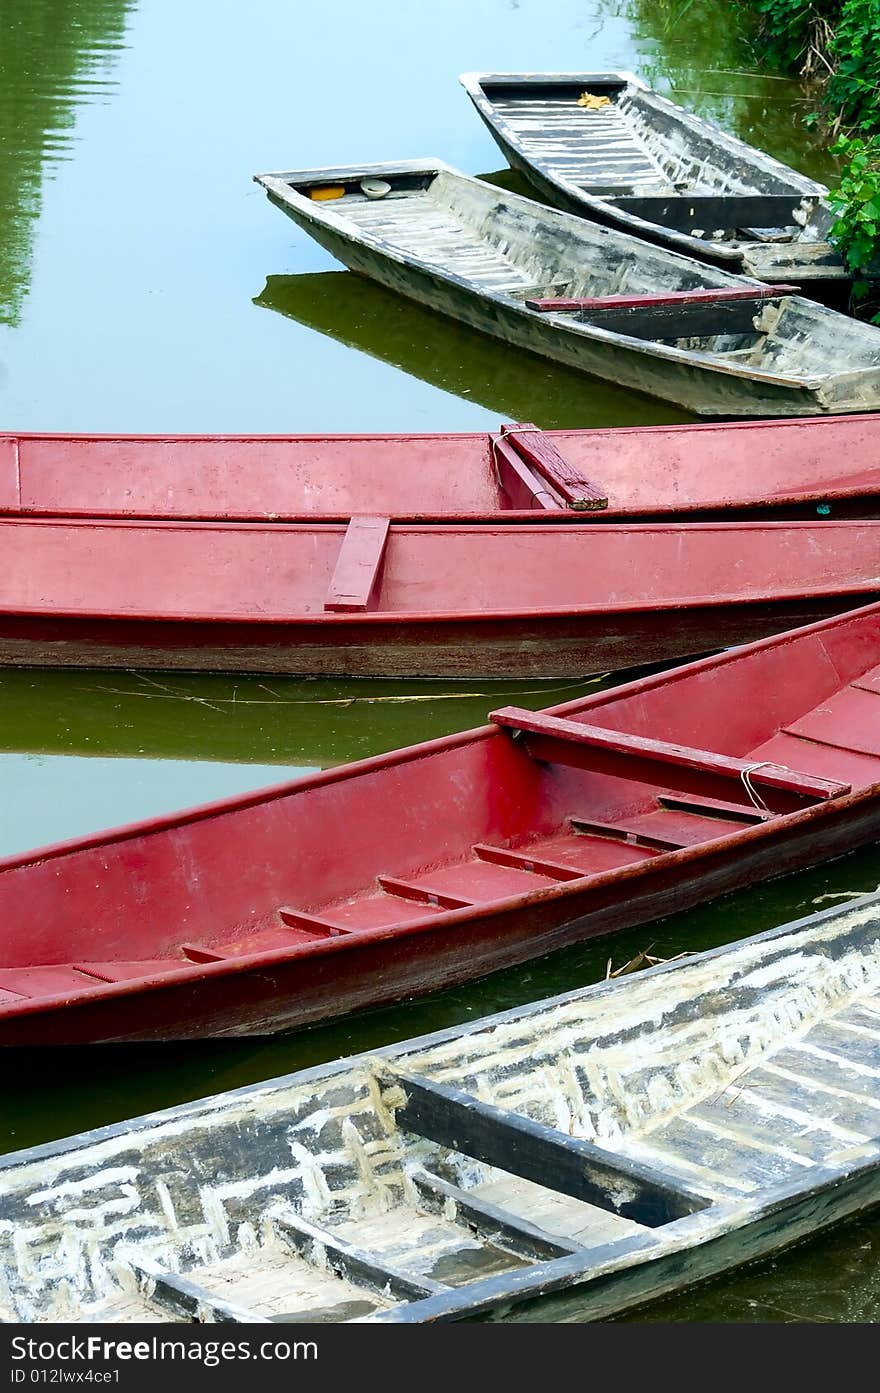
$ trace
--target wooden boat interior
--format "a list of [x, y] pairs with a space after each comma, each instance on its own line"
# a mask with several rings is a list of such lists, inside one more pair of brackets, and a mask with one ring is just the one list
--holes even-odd
[[558, 524], [551, 535], [543, 522], [522, 522], [516, 531], [514, 567], [507, 529], [497, 524], [389, 524], [389, 519], [364, 514], [343, 525], [65, 519], [0, 519], [0, 540], [8, 564], [0, 576], [0, 615], [66, 618], [72, 623], [106, 618], [120, 624], [149, 620], [333, 625], [336, 615], [355, 614], [367, 624], [388, 617], [414, 624], [428, 618], [481, 622], [489, 616], [604, 615], [723, 605], [777, 604], [821, 597], [840, 605], [877, 596], [880, 520], [713, 523], [621, 523], [616, 529], [583, 521]]
[[[444, 519], [543, 514], [542, 520], [602, 519], [661, 512], [681, 515], [834, 502], [834, 517], [845, 501], [875, 513], [880, 484], [880, 419], [865, 414], [763, 422], [544, 431], [531, 422], [505, 423], [492, 432], [342, 436], [108, 436], [23, 433], [0, 435], [0, 513], [12, 516], [121, 517], [279, 521], [308, 519], [335, 521], [368, 514], [400, 519]], [[754, 458], [762, 460], [760, 478], [755, 477]]]
[[[0, 1316], [6, 1320], [267, 1322], [430, 1321], [509, 1311], [519, 1302], [579, 1283], [568, 1319], [600, 1317], [664, 1289], [649, 1273], [664, 1252], [678, 1254], [668, 1287], [695, 1281], [700, 1270], [685, 1254], [857, 1166], [877, 1165], [877, 1106], [872, 1090], [880, 1055], [880, 930], [875, 896], [737, 944], [397, 1046], [3, 1158], [0, 1206]], [[648, 1264], [648, 1282], [627, 1289], [621, 1274]]]
[[[825, 389], [826, 409], [855, 389], [860, 373], [873, 382], [880, 367], [880, 334], [874, 326], [841, 317], [798, 295], [768, 293], [769, 287], [708, 267], [665, 249], [546, 208], [440, 166], [395, 172], [396, 166], [373, 166], [391, 187], [387, 196], [376, 200], [361, 192], [362, 170], [336, 170], [260, 177], [272, 197], [273, 184], [285, 184], [303, 200], [303, 216], [347, 229], [350, 236], [367, 240], [383, 254], [412, 261], [468, 286], [482, 295], [516, 301], [558, 327], [591, 334], [621, 335], [679, 350], [695, 363], [702, 356], [785, 381], [834, 377]], [[674, 305], [652, 303], [657, 294], [715, 291], [715, 297], [680, 297]], [[576, 308], [549, 312], [536, 308], [546, 301], [575, 301]], [[621, 294], [642, 302], [621, 312], [614, 300]], [[729, 295], [752, 286], [754, 299]], [[319, 196], [328, 187], [339, 193], [326, 203]]]
[[575, 463], [582, 432], [546, 433], [530, 422], [504, 424], [497, 432], [478, 434], [275, 437], [142, 437], [0, 436], [0, 513], [33, 516], [219, 518], [264, 520], [349, 518], [367, 514], [399, 518], [466, 517], [521, 511], [558, 513], [603, 510], [608, 499]]
[[[486, 77], [478, 83], [495, 114], [526, 157], [553, 176], [644, 220], [711, 241], [786, 243], [825, 235], [832, 220], [822, 201], [826, 188], [672, 105], [629, 74], [592, 74], [582, 77], [516, 80]], [[608, 104], [577, 105], [586, 88]]]
[[[199, 809], [0, 862], [0, 1012], [28, 1012], [42, 1003], [184, 975], [236, 972], [261, 959], [342, 951], [367, 934], [413, 933], [526, 904], [531, 896], [564, 896], [591, 883], [625, 896], [659, 857], [694, 858], [743, 838], [763, 836], [785, 816], [815, 810], [880, 781], [880, 607], [872, 607], [679, 668], [544, 713], [510, 709], [493, 713], [491, 725]], [[143, 911], [161, 885], [161, 913]]]

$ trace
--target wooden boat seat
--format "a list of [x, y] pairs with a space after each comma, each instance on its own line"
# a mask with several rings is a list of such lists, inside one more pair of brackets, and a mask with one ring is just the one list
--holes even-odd
[[393, 1108], [398, 1127], [512, 1174], [530, 1180], [652, 1228], [708, 1208], [712, 1200], [683, 1182], [672, 1183], [661, 1171], [623, 1158], [583, 1139], [574, 1137], [514, 1112], [503, 1110], [455, 1088], [383, 1063], [380, 1078], [399, 1084], [405, 1100]]
[[687, 233], [708, 233], [761, 227], [766, 231], [797, 227], [795, 216], [805, 202], [816, 205], [817, 199], [805, 199], [801, 193], [775, 194], [745, 194], [681, 193], [673, 197], [662, 193], [658, 196], [645, 196], [645, 190], [634, 196], [619, 196], [614, 198], [615, 206], [630, 214], [662, 226]]
[[351, 519], [345, 532], [324, 603], [324, 609], [330, 611], [362, 611], [366, 609], [375, 590], [385, 552], [390, 524], [390, 518], [374, 516], [356, 516]]
[[547, 487], [519, 456], [506, 436], [492, 434], [490, 438], [493, 463], [499, 483], [507, 496], [510, 506], [515, 509], [560, 510], [562, 505], [558, 497], [549, 491]]
[[502, 1247], [524, 1258], [541, 1261], [584, 1251], [584, 1245], [561, 1236], [554, 1235], [518, 1216], [482, 1198], [472, 1190], [466, 1190], [420, 1167], [415, 1167], [407, 1176], [419, 1199], [421, 1206], [467, 1226], [481, 1239]]
[[[755, 317], [762, 307], [791, 292], [792, 287], [769, 286], [764, 288], [706, 290], [677, 292], [661, 295], [595, 297], [582, 299], [535, 300], [526, 302], [527, 306], [540, 312], [577, 314], [579, 322], [614, 333], [638, 338], [671, 342], [723, 335], [756, 335]], [[750, 353], [760, 340], [754, 337], [746, 346], [738, 341], [729, 346], [735, 351]]]
[[[664, 766], [666, 783], [673, 769], [682, 777], [697, 775], [714, 777], [724, 781], [747, 780], [777, 794], [785, 794], [797, 800], [820, 801], [850, 793], [851, 785], [800, 772], [771, 762], [750, 761], [585, 724], [541, 713], [509, 707], [491, 713], [489, 719], [498, 726], [525, 737], [531, 754], [548, 762], [571, 762], [570, 753], [579, 749], [614, 757], [617, 768], [625, 766], [627, 760], [637, 761], [643, 766], [639, 776], [643, 775], [645, 764]], [[702, 786], [693, 791], [702, 794]]]
[[608, 505], [608, 494], [600, 485], [589, 479], [574, 465], [565, 459], [551, 438], [531, 422], [507, 424], [502, 429], [503, 440], [510, 443], [521, 457], [538, 472], [570, 509], [593, 511], [605, 509]]
[[148, 1303], [171, 1315], [198, 1322], [249, 1323], [271, 1323], [271, 1318], [258, 1313], [250, 1307], [241, 1306], [218, 1297], [202, 1286], [179, 1274], [167, 1271], [144, 1255], [138, 1254], [138, 1258], [123, 1259], [123, 1264], [132, 1275], [138, 1290]]
[[527, 307], [544, 312], [562, 312], [577, 310], [588, 312], [610, 310], [656, 309], [671, 306], [698, 304], [713, 305], [720, 302], [764, 300], [799, 293], [799, 288], [789, 283], [750, 287], [723, 287], [659, 293], [623, 294], [591, 297], [534, 299], [527, 301]]

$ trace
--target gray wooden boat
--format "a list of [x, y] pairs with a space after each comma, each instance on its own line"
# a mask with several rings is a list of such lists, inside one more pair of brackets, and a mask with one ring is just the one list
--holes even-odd
[[7, 1156], [0, 1163], [0, 1314], [5, 1321], [434, 1322], [478, 1316], [569, 1321], [597, 1320], [776, 1252], [880, 1201], [880, 896], [874, 895], [734, 944], [388, 1048]]
[[826, 200], [828, 189], [658, 94], [632, 72], [590, 73], [463, 74], [459, 79], [509, 163], [554, 205], [712, 264], [769, 282], [795, 282], [809, 292], [827, 296], [836, 287], [843, 298], [851, 281], [838, 252], [827, 239], [834, 218]]
[[880, 405], [880, 331], [787, 291], [727, 273], [628, 235], [549, 208], [461, 174], [437, 161], [408, 162], [256, 175], [271, 200], [347, 266], [408, 297], [510, 343], [592, 374], [711, 416], [784, 416], [876, 410]]

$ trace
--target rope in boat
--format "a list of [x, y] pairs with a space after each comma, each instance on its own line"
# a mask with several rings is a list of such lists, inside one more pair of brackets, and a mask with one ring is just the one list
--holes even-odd
[[506, 436], [514, 434], [545, 434], [544, 430], [538, 426], [520, 427], [514, 424], [508, 425], [502, 424], [497, 432], [489, 433], [493, 471], [499, 487], [503, 487], [500, 473], [497, 450], [498, 440], [503, 440]]
[[751, 775], [757, 770], [763, 767], [771, 767], [772, 762], [765, 761], [745, 766], [741, 771], [740, 777], [744, 787], [753, 805], [756, 809], [765, 813], [770, 813], [770, 810], [762, 797], [753, 786]]

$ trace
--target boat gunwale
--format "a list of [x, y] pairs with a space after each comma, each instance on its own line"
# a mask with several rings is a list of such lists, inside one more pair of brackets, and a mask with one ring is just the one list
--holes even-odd
[[[279, 205], [297, 209], [304, 221], [319, 224], [355, 246], [360, 245], [405, 268], [436, 278], [466, 292], [472, 298], [503, 306], [526, 324], [545, 323], [578, 339], [621, 347], [649, 358], [656, 357], [675, 364], [763, 385], [814, 394], [822, 387], [837, 381], [841, 373], [793, 376], [777, 375], [764, 368], [723, 361], [721, 355], [675, 347], [655, 340], [641, 338], [569, 318], [563, 313], [542, 314], [507, 293], [479, 288], [475, 283], [442, 266], [403, 251], [396, 245], [349, 221], [333, 210], [332, 203], [317, 203], [302, 196], [291, 184], [401, 173], [448, 174], [491, 194], [493, 186], [439, 161], [414, 161], [260, 173], [252, 176]], [[598, 236], [627, 239], [643, 250], [646, 242], [630, 231], [601, 225], [503, 189], [504, 198], [525, 206], [533, 218], [535, 211], [575, 222]], [[727, 277], [736, 285], [766, 289], [766, 283], [749, 276], [710, 266], [665, 245], [652, 245], [652, 250], [680, 261], [701, 272], [714, 270], [718, 276]], [[848, 372], [849, 382], [862, 375], [880, 377], [880, 363]], [[789, 295], [784, 298], [812, 312], [823, 309], [803, 295]], [[775, 297], [763, 296], [768, 303]]]

